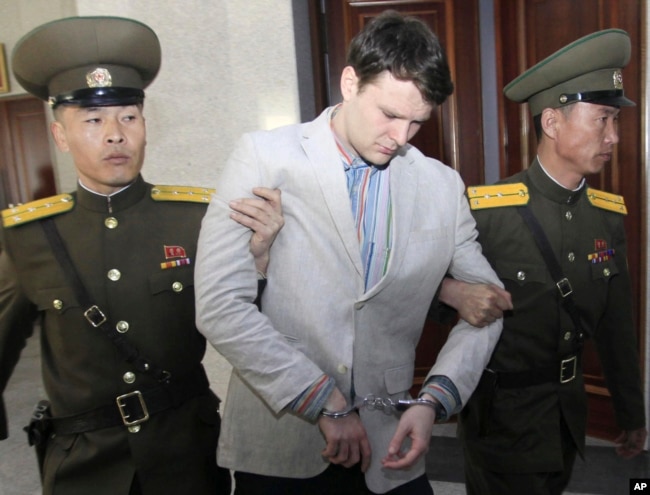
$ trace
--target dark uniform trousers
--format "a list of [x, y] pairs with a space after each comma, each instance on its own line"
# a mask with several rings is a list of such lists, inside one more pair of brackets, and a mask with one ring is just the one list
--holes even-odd
[[465, 468], [466, 490], [467, 495], [562, 495], [570, 480], [573, 467], [577, 452], [576, 446], [563, 420], [562, 423], [562, 449], [563, 469], [559, 471], [532, 473], [497, 472], [486, 469], [478, 468], [477, 464], [469, 461], [469, 455], [465, 451]]

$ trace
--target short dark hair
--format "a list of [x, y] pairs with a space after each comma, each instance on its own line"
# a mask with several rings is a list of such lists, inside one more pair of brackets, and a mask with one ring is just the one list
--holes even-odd
[[439, 105], [453, 92], [454, 87], [446, 57], [437, 37], [423, 21], [414, 17], [406, 16], [389, 9], [374, 18], [353, 39], [348, 49], [347, 64], [353, 67], [359, 80], [359, 89], [370, 83], [387, 69], [396, 79], [412, 81], [420, 91], [425, 101]]

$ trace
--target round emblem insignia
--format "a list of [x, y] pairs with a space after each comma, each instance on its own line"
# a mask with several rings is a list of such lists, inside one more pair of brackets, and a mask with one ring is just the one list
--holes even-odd
[[112, 86], [112, 78], [110, 73], [107, 69], [101, 68], [96, 68], [96, 69], [86, 74], [86, 80], [88, 88], [107, 87]]
[[614, 88], [617, 89], [623, 89], [623, 80], [621, 71], [618, 70], [613, 72], [613, 78]]

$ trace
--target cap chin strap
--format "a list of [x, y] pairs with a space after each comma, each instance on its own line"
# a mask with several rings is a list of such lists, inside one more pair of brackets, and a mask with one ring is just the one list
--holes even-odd
[[560, 104], [564, 104], [582, 101], [583, 102], [590, 102], [604, 99], [608, 99], [624, 97], [624, 90], [602, 90], [598, 91], [584, 92], [572, 94], [564, 94], [560, 95], [559, 100]]
[[86, 88], [59, 95], [55, 97], [49, 97], [49, 104], [53, 109], [62, 104], [74, 105], [82, 107], [122, 106], [139, 104], [143, 102], [145, 95], [143, 89], [119, 87], [105, 87], [101, 88]]

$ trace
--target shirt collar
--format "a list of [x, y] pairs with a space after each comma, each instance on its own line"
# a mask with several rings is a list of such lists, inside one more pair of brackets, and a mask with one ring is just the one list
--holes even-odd
[[79, 182], [76, 193], [76, 203], [86, 209], [102, 213], [109, 211], [116, 212], [125, 210], [143, 199], [147, 192], [147, 185], [140, 174], [133, 183], [110, 196], [98, 194], [88, 189]]

